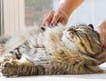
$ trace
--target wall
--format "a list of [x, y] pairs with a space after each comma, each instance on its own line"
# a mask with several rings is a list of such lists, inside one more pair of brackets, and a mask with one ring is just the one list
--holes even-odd
[[[80, 23], [83, 23], [87, 24], [91, 23], [95, 25], [95, 28], [98, 32], [98, 27], [97, 27], [104, 19], [105, 17], [106, 19], [106, 0], [84, 0], [83, 4], [81, 4], [81, 6], [74, 11], [69, 20], [68, 25], [72, 25]], [[54, 9], [56, 10], [57, 9], [59, 5], [58, 6], [59, 0], [54, 0]]]

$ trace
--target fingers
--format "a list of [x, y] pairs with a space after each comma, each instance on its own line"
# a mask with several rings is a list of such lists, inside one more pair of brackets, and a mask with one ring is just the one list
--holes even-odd
[[66, 25], [68, 21], [68, 19], [66, 19], [63, 17], [61, 17], [58, 22], [63, 23], [61, 24]]
[[56, 14], [55, 14], [51, 22], [52, 26], [58, 25], [56, 24], [58, 23], [62, 23], [60, 24], [66, 25], [68, 20], [67, 21], [67, 17], [66, 19], [61, 13], [59, 14], [60, 13]]
[[45, 14], [43, 20], [43, 25], [49, 26], [52, 20], [54, 15], [54, 11], [52, 9], [51, 11]]
[[50, 26], [55, 26], [57, 24], [60, 17], [60, 14], [59, 13], [55, 13], [53, 10], [51, 11], [45, 15], [44, 19], [43, 20], [43, 25]]
[[106, 50], [105, 50], [101, 53], [96, 55], [95, 57], [99, 62], [97, 63], [101, 64], [105, 62], [106, 60]]
[[60, 24], [66, 25], [68, 21], [68, 18], [60, 11], [54, 12], [56, 11], [51, 10], [53, 11], [51, 11], [45, 15], [43, 21], [43, 25], [44, 25], [48, 26], [53, 27], [57, 25], [57, 23], [62, 23]]
[[58, 13], [56, 13], [53, 18], [51, 22], [52, 27], [53, 26], [57, 25], [58, 22], [61, 17], [62, 16]]

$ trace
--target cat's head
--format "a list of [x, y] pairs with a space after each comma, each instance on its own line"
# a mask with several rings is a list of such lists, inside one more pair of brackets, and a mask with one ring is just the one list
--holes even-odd
[[102, 48], [102, 43], [101, 43], [99, 34], [95, 31], [92, 25], [87, 25], [81, 24], [79, 25], [78, 25], [71, 27], [66, 28], [63, 34], [62, 40], [67, 47], [73, 50], [75, 50], [79, 51], [84, 54], [92, 55], [98, 53], [102, 51], [102, 50], [101, 46]]

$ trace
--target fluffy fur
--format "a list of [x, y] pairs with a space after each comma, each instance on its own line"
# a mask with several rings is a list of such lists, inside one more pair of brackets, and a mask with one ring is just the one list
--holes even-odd
[[97, 60], [93, 58], [93, 55], [102, 51], [101, 46], [102, 46], [99, 35], [93, 28], [87, 25], [77, 25], [73, 27], [64, 27], [61, 25], [58, 26], [53, 28], [43, 27], [45, 28], [31, 28], [26, 31], [18, 36], [12, 37], [10, 39], [3, 43], [1, 43], [1, 47], [0, 49], [1, 53], [0, 53], [3, 58], [4, 58], [2, 62], [1, 63], [1, 71], [4, 76], [22, 76], [38, 75], [65, 74], [77, 74], [94, 73], [98, 73], [103, 72], [98, 66]]

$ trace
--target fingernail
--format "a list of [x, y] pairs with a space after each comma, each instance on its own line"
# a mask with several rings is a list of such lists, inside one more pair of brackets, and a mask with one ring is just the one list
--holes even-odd
[[51, 23], [50, 26], [53, 27], [55, 26], [54, 23]]

